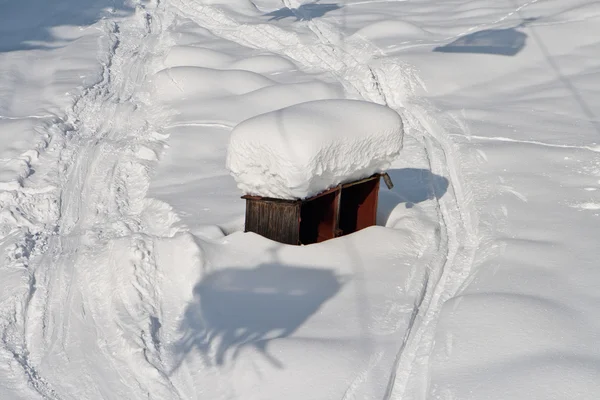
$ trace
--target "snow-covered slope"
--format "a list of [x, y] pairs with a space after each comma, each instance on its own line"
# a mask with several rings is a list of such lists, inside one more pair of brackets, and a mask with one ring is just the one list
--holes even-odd
[[[0, 234], [0, 399], [502, 399], [597, 398], [600, 394], [597, 308], [598, 256], [594, 241], [598, 228], [598, 92], [600, 9], [592, 0], [354, 1], [331, 3], [263, 0], [31, 1], [0, 3]], [[280, 245], [243, 230], [244, 201], [225, 165], [228, 138], [233, 126], [255, 116], [311, 100], [356, 99], [382, 104], [396, 111], [404, 122], [404, 147], [389, 171], [396, 187], [381, 190], [377, 227], [320, 244], [298, 247]]]

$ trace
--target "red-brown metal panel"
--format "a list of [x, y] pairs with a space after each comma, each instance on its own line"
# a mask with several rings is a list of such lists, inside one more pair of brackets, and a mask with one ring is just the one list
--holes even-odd
[[364, 195], [364, 198], [359, 205], [357, 213], [357, 218], [356, 231], [363, 229], [370, 226], [376, 225], [377, 207], [380, 182], [379, 175], [376, 178], [361, 185], [364, 189], [360, 196]]
[[342, 186], [341, 194], [340, 217], [339, 227], [343, 235], [349, 234], [376, 224], [376, 219], [379, 183], [379, 175], [363, 180], [358, 183], [352, 183]]
[[340, 189], [336, 187], [336, 190], [330, 190], [324, 195], [316, 196], [302, 202], [301, 211], [300, 234], [300, 244], [310, 244], [324, 241], [335, 237], [336, 233], [339, 208]]

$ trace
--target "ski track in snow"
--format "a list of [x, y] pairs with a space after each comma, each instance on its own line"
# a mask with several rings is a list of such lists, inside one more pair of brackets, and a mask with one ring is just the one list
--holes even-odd
[[[70, 327], [78, 316], [87, 317], [94, 300], [82, 296], [82, 282], [93, 288], [93, 271], [89, 272], [76, 267], [89, 263], [115, 240], [129, 237], [131, 258], [135, 260], [135, 283], [143, 310], [129, 310], [140, 323], [138, 334], [146, 364], [160, 375], [147, 380], [160, 379], [171, 395], [176, 392], [162, 365], [155, 331], [160, 327], [160, 294], [155, 291], [155, 265], [152, 256], [153, 237], [171, 237], [176, 233], [172, 225], [175, 218], [167, 205], [145, 198], [151, 165], [155, 162], [165, 137], [159, 133], [166, 114], [151, 107], [139, 89], [145, 82], [154, 52], [160, 51], [160, 39], [163, 32], [158, 12], [162, 5], [138, 2], [134, 16], [118, 21], [105, 20], [99, 59], [104, 69], [102, 79], [83, 93], [64, 117], [54, 119], [47, 132], [51, 138], [41, 166], [54, 185], [41, 188], [21, 187], [12, 191], [17, 199], [15, 208], [28, 223], [19, 245], [15, 246], [12, 263], [14, 268], [27, 268], [29, 272], [29, 290], [2, 305], [14, 314], [0, 328], [0, 361], [6, 354], [14, 376], [20, 375], [44, 399], [61, 399], [40, 371], [38, 366], [50, 355], [71, 362], [87, 363], [85, 354], [74, 360], [68, 348], [71, 344]], [[138, 377], [149, 372], [132, 369], [133, 373], [129, 380], [140, 391], [149, 390]], [[123, 376], [108, 350], [110, 344], [99, 345], [119, 376]], [[147, 224], [143, 214], [150, 209], [155, 222]], [[97, 340], [106, 342], [110, 340], [99, 331]], [[126, 294], [116, 292], [112, 294], [117, 298]], [[33, 207], [37, 202], [46, 208]]]
[[[451, 183], [447, 195], [436, 201], [441, 229], [438, 238], [438, 253], [433, 264], [428, 266], [428, 272], [412, 316], [411, 324], [397, 357], [397, 367], [390, 377], [386, 398], [406, 398], [412, 394], [414, 389], [424, 395], [427, 386], [413, 387], [412, 377], [423, 377], [427, 374], [426, 359], [432, 348], [436, 318], [444, 301], [456, 294], [469, 274], [478, 240], [476, 223], [470, 209], [471, 195], [464, 187], [454, 151], [454, 145], [444, 127], [433, 118], [428, 106], [404, 94], [421, 84], [410, 67], [397, 60], [372, 60], [373, 55], [379, 53], [377, 47], [364, 40], [342, 43], [334, 38], [340, 37], [334, 26], [322, 21], [311, 20], [305, 22], [317, 39], [314, 44], [303, 43], [295, 32], [286, 31], [274, 25], [239, 23], [216, 7], [180, 0], [174, 3], [182, 14], [219, 37], [253, 48], [266, 50], [276, 54], [283, 54], [308, 69], [320, 68], [333, 74], [348, 91], [363, 99], [386, 105], [396, 110], [403, 116], [407, 135], [412, 135], [423, 144], [432, 173], [447, 177]], [[294, 10], [301, 4], [283, 0], [284, 7]]]
[[597, 145], [593, 146], [582, 146], [563, 144], [556, 144], [530, 140], [522, 140], [504, 137], [491, 137], [472, 135], [463, 135], [455, 134], [452, 136], [460, 137], [470, 141], [470, 140], [491, 141], [514, 143], [542, 146], [546, 147], [567, 149], [588, 150], [596, 153], [600, 152], [600, 146]]

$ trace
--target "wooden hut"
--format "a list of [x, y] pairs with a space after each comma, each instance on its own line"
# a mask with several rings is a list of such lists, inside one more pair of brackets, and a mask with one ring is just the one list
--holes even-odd
[[391, 180], [387, 174], [376, 174], [367, 178], [340, 185], [303, 200], [288, 200], [247, 195], [243, 197], [246, 201], [245, 231], [256, 233], [278, 242], [295, 245], [316, 243], [355, 232], [370, 226], [375, 225], [376, 221], [378, 197], [380, 178], [383, 177], [386, 185], [391, 188]]

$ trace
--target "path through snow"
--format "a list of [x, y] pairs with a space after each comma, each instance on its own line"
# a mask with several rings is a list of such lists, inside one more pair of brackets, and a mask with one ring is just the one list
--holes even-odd
[[[156, 391], [156, 379], [166, 387], [173, 388], [161, 364], [154, 335], [160, 318], [159, 294], [156, 290], [156, 268], [152, 253], [154, 237], [172, 237], [176, 231], [171, 226], [174, 217], [168, 206], [145, 198], [151, 167], [163, 145], [160, 128], [167, 115], [151, 105], [143, 89], [155, 56], [163, 50], [162, 7], [157, 4], [138, 3], [131, 17], [103, 21], [97, 24], [103, 31], [99, 49], [103, 71], [99, 82], [84, 90], [67, 114], [48, 125], [49, 146], [38, 168], [44, 176], [42, 189], [25, 182], [20, 207], [25, 218], [31, 221], [40, 220], [36, 203], [47, 204], [46, 219], [28, 228], [15, 257], [14, 264], [28, 270], [27, 290], [18, 290], [9, 302], [3, 301], [3, 309], [13, 310], [13, 318], [2, 321], [3, 355], [13, 377], [20, 376], [45, 399], [106, 397], [104, 381], [121, 380], [121, 386], [112, 388], [122, 398], [136, 398], [142, 392]], [[129, 259], [129, 271], [118, 268], [111, 270], [105, 257], [115, 257], [114, 252], [121, 252], [120, 257]], [[137, 324], [118, 321], [123, 312]], [[157, 397], [166, 398], [177, 392], [170, 390]], [[125, 348], [137, 354], [128, 357]], [[75, 391], [70, 382], [79, 382]]]

